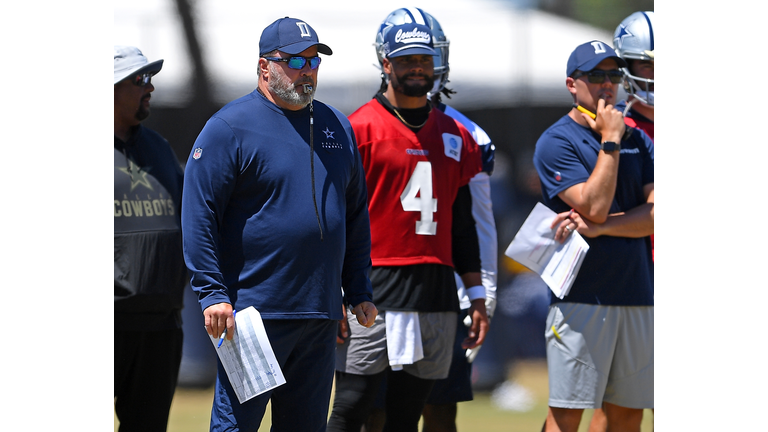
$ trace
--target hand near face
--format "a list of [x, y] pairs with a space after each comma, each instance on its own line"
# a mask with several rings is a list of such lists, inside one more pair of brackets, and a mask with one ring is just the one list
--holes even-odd
[[622, 113], [614, 108], [614, 106], [606, 103], [604, 99], [599, 99], [596, 112], [596, 118], [592, 119], [588, 114], [580, 113], [584, 117], [591, 129], [600, 134], [603, 141], [607, 141], [620, 142], [626, 127]]

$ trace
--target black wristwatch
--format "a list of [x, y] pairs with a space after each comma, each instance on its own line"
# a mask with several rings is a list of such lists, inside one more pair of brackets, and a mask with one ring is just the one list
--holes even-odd
[[618, 143], [611, 141], [606, 141], [601, 143], [601, 149], [605, 152], [607, 152], [620, 151], [621, 147], [620, 143]]

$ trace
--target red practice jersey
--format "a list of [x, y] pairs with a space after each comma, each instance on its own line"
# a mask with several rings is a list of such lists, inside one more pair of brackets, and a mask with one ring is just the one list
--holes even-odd
[[653, 141], [654, 138], [654, 123], [637, 118], [625, 117], [624, 120], [627, 125], [644, 131]]
[[356, 138], [366, 174], [372, 243], [371, 257], [373, 266], [398, 266], [420, 264], [440, 264], [452, 266], [451, 242], [452, 206], [458, 190], [482, 169], [479, 147], [464, 126], [437, 109], [432, 110], [425, 125], [416, 134], [373, 99], [349, 116]]

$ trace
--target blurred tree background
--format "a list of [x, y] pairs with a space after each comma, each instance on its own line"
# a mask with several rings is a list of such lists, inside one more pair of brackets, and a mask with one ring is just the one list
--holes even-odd
[[505, 0], [518, 7], [525, 8], [533, 8], [556, 15], [578, 21], [612, 32], [621, 21], [633, 12], [640, 11], [654, 11], [654, 0], [629, 0], [625, 1], [609, 0]]

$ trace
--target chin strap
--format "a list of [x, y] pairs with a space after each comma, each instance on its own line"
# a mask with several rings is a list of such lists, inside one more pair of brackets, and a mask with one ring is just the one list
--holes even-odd
[[633, 100], [628, 101], [625, 108], [623, 112], [623, 116], [626, 117], [632, 105], [638, 101], [637, 99], [633, 98], [631, 99]]
[[313, 87], [309, 84], [303, 84], [304, 93], [309, 94], [310, 98], [309, 108], [310, 110], [310, 128], [309, 132], [310, 136], [310, 152], [311, 174], [312, 193], [314, 208], [320, 232], [320, 238], [323, 242], [323, 233], [316, 201], [315, 175], [314, 172], [314, 160], [313, 137]]

